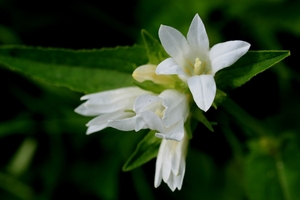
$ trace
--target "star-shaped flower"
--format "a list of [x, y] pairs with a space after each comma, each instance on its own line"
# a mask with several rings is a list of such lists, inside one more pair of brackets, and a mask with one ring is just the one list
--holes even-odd
[[182, 80], [186, 81], [191, 92], [194, 100], [198, 107], [206, 112], [210, 108], [214, 100], [216, 93], [216, 84], [214, 78], [215, 73], [220, 70], [231, 65], [235, 62], [249, 50], [250, 44], [246, 42], [237, 40], [216, 44], [209, 50], [209, 40], [203, 23], [197, 13], [192, 21], [187, 35], [187, 39], [177, 30], [171, 27], [162, 25], [159, 30], [159, 37], [164, 48], [171, 57], [166, 59], [159, 64], [156, 69], [156, 74], [177, 74]]

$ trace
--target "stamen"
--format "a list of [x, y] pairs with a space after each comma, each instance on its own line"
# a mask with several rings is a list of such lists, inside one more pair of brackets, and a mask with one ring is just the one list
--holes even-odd
[[156, 115], [160, 117], [163, 117], [164, 111], [165, 110], [161, 111], [160, 109], [156, 109], [155, 112]]
[[201, 71], [201, 67], [202, 63], [199, 58], [196, 58], [195, 60], [194, 69], [194, 73], [195, 75], [199, 75]]

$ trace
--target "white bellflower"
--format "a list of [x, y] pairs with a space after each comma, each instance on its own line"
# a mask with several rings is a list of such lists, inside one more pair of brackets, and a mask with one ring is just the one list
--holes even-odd
[[159, 30], [159, 37], [165, 50], [171, 57], [166, 59], [159, 64], [156, 69], [156, 73], [167, 75], [176, 74], [184, 81], [186, 81], [191, 92], [194, 100], [198, 107], [206, 112], [210, 108], [214, 100], [216, 93], [216, 84], [214, 78], [216, 72], [231, 65], [235, 62], [249, 50], [250, 44], [246, 42], [237, 40], [216, 44], [209, 50], [209, 40], [203, 23], [197, 13], [192, 21], [186, 38], [177, 30], [171, 27], [162, 25]]

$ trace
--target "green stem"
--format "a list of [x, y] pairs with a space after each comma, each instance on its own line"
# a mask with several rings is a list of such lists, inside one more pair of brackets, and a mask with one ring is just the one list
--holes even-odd
[[285, 200], [291, 200], [291, 199], [290, 195], [286, 178], [284, 170], [284, 164], [282, 160], [281, 156], [279, 152], [277, 152], [274, 157], [277, 171], [278, 176], [280, 185], [282, 189], [283, 195]]

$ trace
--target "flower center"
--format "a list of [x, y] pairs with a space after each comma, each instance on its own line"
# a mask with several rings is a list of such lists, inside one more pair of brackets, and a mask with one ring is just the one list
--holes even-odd
[[195, 70], [193, 70], [195, 75], [200, 75], [203, 70], [201, 67], [202, 63], [199, 58], [196, 58], [195, 60], [194, 69]]
[[210, 66], [209, 68], [206, 64], [208, 63], [204, 62], [202, 62], [198, 57], [195, 59], [195, 63], [192, 67], [193, 75], [209, 74], [211, 74], [211, 71]]
[[155, 114], [161, 118], [163, 117], [165, 109], [162, 110], [158, 108], [158, 109], [155, 110]]
[[207, 69], [206, 68], [206, 63], [201, 61], [198, 57], [195, 60], [194, 66], [192, 63], [188, 62], [189, 64], [189, 65], [186, 69], [185, 67], [185, 72], [190, 76], [205, 74]]

